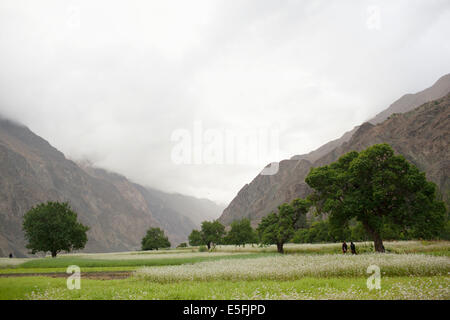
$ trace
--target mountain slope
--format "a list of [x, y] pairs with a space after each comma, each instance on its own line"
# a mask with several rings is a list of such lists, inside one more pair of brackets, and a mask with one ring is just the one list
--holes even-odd
[[89, 175], [44, 140], [32, 133], [29, 129], [5, 120], [0, 121], [0, 171], [1, 175], [0, 186], [0, 233], [7, 243], [7, 247], [1, 247], [2, 255], [6, 255], [6, 251], [11, 250], [17, 255], [25, 254], [23, 234], [21, 228], [22, 215], [35, 204], [49, 200], [62, 201], [68, 201], [78, 213], [81, 221], [90, 226], [88, 249], [97, 251], [129, 249], [137, 244], [140, 236], [144, 233], [146, 227], [157, 224], [151, 213], [141, 210], [135, 205], [126, 200], [114, 186]]
[[378, 114], [373, 118], [369, 122], [373, 124], [377, 124], [382, 122], [388, 118], [391, 114], [398, 113], [404, 113], [410, 111], [415, 108], [425, 103], [433, 100], [438, 99], [446, 95], [450, 90], [450, 74], [448, 74], [443, 76], [434, 84], [430, 87], [426, 89], [415, 94], [407, 94], [403, 96], [392, 104], [386, 109]]
[[385, 121], [377, 125], [369, 123], [364, 123], [353, 136], [351, 140], [315, 162], [313, 166], [321, 166], [337, 160], [341, 155], [353, 150], [360, 151], [374, 144], [387, 142], [392, 146], [396, 153], [402, 154], [406, 159], [416, 165], [420, 170], [425, 171], [428, 179], [436, 183], [446, 202], [450, 205], [450, 93], [442, 98], [428, 102], [413, 110], [403, 114], [393, 114]]
[[[188, 213], [182, 213], [163, 204], [171, 201], [171, 195], [163, 193], [167, 199], [163, 201], [153, 195], [153, 191], [128, 181], [125, 177], [101, 169], [81, 166], [70, 160], [46, 141], [23, 126], [0, 118], [0, 256], [5, 256], [11, 252], [16, 256], [24, 256], [27, 252], [21, 227], [23, 214], [36, 204], [50, 200], [57, 201], [68, 201], [78, 214], [80, 221], [90, 227], [86, 251], [103, 252], [138, 249], [142, 238], [149, 227], [154, 226], [163, 227], [173, 244], [185, 241], [190, 231], [199, 225], [192, 220], [198, 221], [198, 216], [210, 217], [210, 213], [199, 211], [193, 220], [188, 217]], [[204, 201], [190, 197], [185, 198], [190, 198], [191, 206], [186, 208], [185, 212], [197, 210]], [[175, 195], [173, 199], [177, 201], [179, 196]], [[221, 208], [217, 206], [217, 213]]]
[[[377, 124], [387, 119], [392, 113], [402, 113], [410, 111], [426, 102], [440, 98], [446, 95], [450, 90], [450, 73], [439, 78], [431, 87], [414, 94], [407, 94], [398, 99], [387, 108], [368, 121], [373, 124]], [[296, 155], [290, 158], [292, 160], [297, 160], [304, 159], [310, 161], [315, 161], [351, 139], [352, 135], [358, 130], [359, 126], [356, 126], [351, 130], [343, 134], [340, 138], [330, 141], [317, 149], [307, 154], [301, 155]]]
[[154, 196], [151, 190], [148, 190], [144, 187], [130, 181], [125, 177], [116, 173], [99, 168], [80, 164], [84, 171], [96, 178], [114, 186], [126, 201], [132, 204], [136, 209], [150, 213], [157, 223], [157, 226], [161, 227], [166, 233], [173, 244], [177, 244], [186, 240], [188, 234], [197, 226], [192, 220], [176, 211], [166, 208], [162, 200]]
[[[356, 139], [360, 137], [362, 133], [369, 129], [374, 124], [366, 123], [344, 134], [341, 138], [331, 141], [318, 149], [308, 154], [295, 156], [288, 160], [281, 161], [278, 173], [272, 176], [258, 175], [251, 183], [244, 186], [224, 211], [219, 220], [226, 225], [230, 224], [233, 220], [245, 217], [252, 219], [254, 225], [263, 217], [278, 207], [281, 203], [290, 201], [295, 198], [306, 196], [310, 191], [304, 180], [311, 167], [334, 161], [344, 152], [343, 146], [352, 146], [357, 149]], [[409, 95], [407, 99], [403, 97], [395, 102], [387, 109], [391, 110], [379, 115], [370, 121], [375, 123], [386, 116], [390, 112], [409, 111], [417, 108], [424, 99], [438, 99], [450, 91], [450, 74], [440, 78], [432, 87], [413, 95]], [[427, 171], [431, 179], [444, 188], [446, 183], [438, 182], [446, 177], [445, 173], [441, 170], [442, 165], [437, 165], [438, 169], [434, 168], [435, 164], [431, 164], [423, 160], [424, 156], [421, 152], [417, 151], [417, 146], [406, 143], [404, 148], [398, 146], [397, 151], [405, 155], [408, 160], [418, 163], [420, 168]], [[395, 141], [405, 139], [402, 135], [407, 133], [405, 128], [403, 132], [395, 131], [400, 137], [391, 136], [375, 135], [372, 140], [364, 140], [367, 146], [381, 142], [387, 142], [396, 146]], [[411, 136], [412, 141], [417, 137]], [[432, 153], [438, 154], [436, 149]], [[427, 122], [422, 124], [427, 127]], [[430, 120], [433, 115], [429, 114]], [[412, 150], [406, 148], [411, 146]]]
[[180, 194], [166, 193], [146, 186], [146, 191], [159, 201], [164, 208], [177, 212], [181, 215], [189, 219], [194, 223], [196, 227], [200, 226], [201, 222], [208, 220], [208, 221], [217, 219], [221, 214], [225, 207], [207, 199], [201, 199]]

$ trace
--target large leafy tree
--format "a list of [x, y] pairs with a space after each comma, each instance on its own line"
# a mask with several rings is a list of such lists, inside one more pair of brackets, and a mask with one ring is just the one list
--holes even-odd
[[64, 251], [68, 252], [84, 248], [87, 241], [87, 231], [90, 229], [77, 221], [77, 214], [71, 208], [67, 202], [63, 203], [55, 202], [46, 202], [38, 205], [34, 207], [25, 214], [23, 220], [23, 229], [25, 233], [25, 238], [28, 242], [27, 247], [33, 254], [37, 252], [50, 252], [54, 259], [60, 251]]
[[253, 243], [257, 242], [257, 236], [255, 232], [252, 227], [249, 219], [243, 218], [245, 219], [233, 221], [231, 224], [231, 229], [227, 234], [224, 240], [227, 244], [241, 245], [245, 246], [246, 243]]
[[391, 147], [387, 144], [378, 144], [360, 152], [353, 151], [344, 155], [337, 161], [329, 165], [312, 169], [305, 180], [307, 184], [315, 190], [310, 197], [314, 202], [319, 211], [329, 213], [329, 221], [332, 226], [346, 226], [352, 217], [361, 223], [374, 241], [375, 251], [384, 253], [384, 248], [381, 235], [383, 230], [387, 226], [392, 226], [411, 236], [418, 238], [432, 238], [440, 235], [445, 221], [446, 209], [443, 202], [436, 200], [436, 188], [435, 184], [426, 180], [425, 174], [421, 172], [401, 155], [395, 155]]
[[157, 250], [160, 248], [167, 248], [171, 246], [167, 236], [165, 236], [165, 234], [163, 230], [159, 228], [150, 228], [141, 242], [142, 246], [142, 250], [152, 250], [156, 249]]
[[291, 204], [287, 203], [283, 204], [278, 207], [278, 213], [273, 212], [263, 218], [257, 229], [257, 232], [262, 244], [276, 244], [278, 253], [283, 253], [284, 251], [283, 247], [285, 243], [291, 240], [296, 230], [306, 222], [306, 213], [308, 212], [310, 205], [309, 201], [302, 199], [295, 199]]

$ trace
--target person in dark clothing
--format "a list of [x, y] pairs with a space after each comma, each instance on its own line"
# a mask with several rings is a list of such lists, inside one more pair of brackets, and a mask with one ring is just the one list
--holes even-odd
[[343, 254], [346, 254], [348, 248], [346, 242], [344, 241], [342, 245], [342, 248]]
[[9, 258], [13, 258], [13, 254], [11, 252], [9, 255]]
[[354, 243], [352, 241], [350, 245], [352, 255], [353, 254], [357, 254], [356, 251], [356, 247]]

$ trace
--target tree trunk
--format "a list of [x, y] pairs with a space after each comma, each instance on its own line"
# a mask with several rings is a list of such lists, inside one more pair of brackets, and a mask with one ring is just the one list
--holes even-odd
[[371, 228], [368, 224], [363, 222], [363, 225], [366, 230], [372, 237], [374, 241], [375, 252], [377, 252], [384, 253], [385, 251], [384, 247], [380, 234], [376, 231]]
[[57, 251], [53, 251], [51, 252], [52, 258], [56, 258], [57, 254]]
[[384, 253], [385, 251], [381, 237], [377, 232], [374, 232], [373, 235], [374, 241], [375, 251], [378, 252]]
[[277, 243], [277, 251], [280, 253], [284, 253], [283, 247], [283, 243]]
[[211, 242], [208, 242], [207, 245], [208, 250], [210, 250], [211, 246]]

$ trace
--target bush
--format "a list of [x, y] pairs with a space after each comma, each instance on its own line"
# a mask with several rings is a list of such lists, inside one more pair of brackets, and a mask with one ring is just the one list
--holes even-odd
[[309, 229], [300, 229], [296, 231], [293, 237], [292, 241], [295, 243], [312, 243], [331, 242], [335, 242], [340, 236], [335, 234], [340, 230], [330, 230], [330, 224], [326, 221], [317, 221], [312, 223]]
[[357, 222], [355, 226], [351, 227], [350, 226], [351, 233], [351, 237], [352, 241], [371, 241], [373, 240], [367, 233], [362, 224], [363, 223]]
[[307, 229], [300, 229], [296, 231], [292, 240], [293, 243], [309, 243], [309, 230]]

